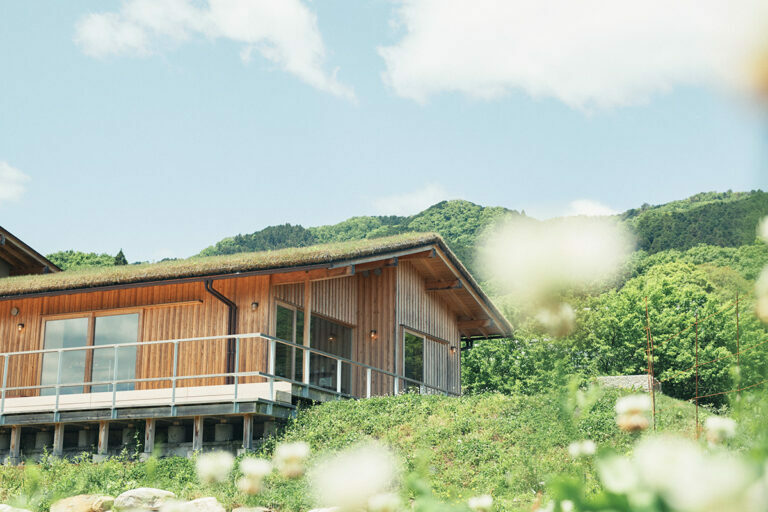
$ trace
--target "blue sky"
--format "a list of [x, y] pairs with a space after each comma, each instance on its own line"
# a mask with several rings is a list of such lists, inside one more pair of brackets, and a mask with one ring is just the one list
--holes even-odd
[[[224, 237], [286, 222], [313, 225], [337, 222], [354, 215], [413, 213], [440, 199], [462, 198], [485, 205], [500, 205], [543, 218], [570, 212], [574, 201], [589, 200], [619, 211], [646, 203], [661, 203], [709, 190], [747, 190], [768, 187], [768, 128], [751, 103], [723, 89], [705, 60], [706, 46], [675, 57], [692, 65], [679, 75], [639, 53], [630, 56], [645, 66], [610, 67], [615, 55], [590, 55], [595, 42], [586, 40], [561, 62], [541, 58], [564, 46], [525, 48], [534, 38], [503, 34], [489, 43], [481, 38], [451, 39], [453, 20], [437, 16], [428, 0], [408, 11], [394, 1], [286, 0], [294, 8], [259, 29], [237, 13], [227, 19], [227, 0], [208, 3], [162, 0], [171, 11], [142, 10], [141, 1], [50, 1], [7, 1], [0, 3], [0, 223], [42, 252], [72, 249], [114, 253], [122, 247], [131, 261], [190, 255]], [[479, 33], [492, 17], [467, 22], [466, 30]], [[522, 48], [530, 60], [507, 59], [511, 46]], [[257, 20], [269, 18], [256, 3], [245, 7]], [[577, 63], [583, 53], [589, 65], [572, 71], [562, 62]], [[191, 6], [191, 18], [177, 19], [178, 6]], [[641, 46], [621, 40], [628, 50]]]

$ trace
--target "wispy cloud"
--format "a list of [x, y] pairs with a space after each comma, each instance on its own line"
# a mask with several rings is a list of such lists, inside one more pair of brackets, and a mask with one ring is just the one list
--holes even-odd
[[336, 71], [330, 72], [326, 69], [326, 50], [318, 27], [316, 15], [300, 0], [212, 0], [202, 3], [191, 0], [125, 0], [117, 12], [90, 13], [81, 18], [76, 25], [75, 41], [86, 55], [97, 57], [113, 55], [147, 56], [200, 36], [210, 39], [225, 38], [242, 43], [241, 57], [246, 63], [254, 51], [315, 88], [355, 101], [354, 91], [336, 78]]
[[605, 216], [616, 215], [620, 212], [604, 204], [597, 201], [586, 199], [581, 199], [570, 202], [566, 216]]
[[19, 170], [11, 166], [6, 161], [0, 161], [0, 205], [7, 201], [18, 201], [24, 193], [26, 188], [26, 183], [30, 181], [30, 177]]
[[611, 0], [475, 0], [470, 3], [463, 0], [401, 0], [394, 22], [404, 31], [398, 43], [378, 49], [386, 64], [384, 80], [401, 96], [423, 102], [431, 95], [442, 92], [460, 92], [476, 98], [494, 99], [516, 88], [534, 96], [553, 97], [576, 108], [602, 108], [642, 102], [652, 95], [682, 84], [729, 84], [739, 82], [741, 70], [747, 72], [749, 52], [763, 42], [768, 3], [763, 0], [724, 2], [720, 0]]
[[442, 186], [435, 184], [429, 184], [420, 189], [399, 194], [378, 198], [374, 202], [374, 206], [378, 214], [383, 215], [396, 215], [405, 216], [417, 213], [447, 198], [448, 194]]

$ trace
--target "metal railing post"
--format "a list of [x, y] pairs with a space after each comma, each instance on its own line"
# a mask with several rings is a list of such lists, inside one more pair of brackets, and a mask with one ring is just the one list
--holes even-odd
[[394, 380], [393, 388], [394, 394], [394, 395], [398, 395], [399, 393], [399, 378], [396, 376]]
[[62, 371], [63, 357], [63, 353], [62, 349], [58, 349], [57, 353], [58, 357], [56, 387], [55, 408], [54, 413], [58, 413], [59, 408], [60, 388]]
[[269, 384], [269, 392], [270, 400], [274, 400], [275, 397], [274, 392], [274, 380], [276, 365], [276, 340], [269, 340], [268, 365], [268, 372], [270, 376], [268, 380]]
[[234, 378], [234, 399], [236, 402], [238, 395], [239, 378], [240, 368], [240, 362], [239, 364], [240, 356], [240, 339], [239, 337], [235, 339], [235, 362], [234, 369], [235, 373]]
[[7, 383], [7, 379], [9, 364], [9, 359], [10, 355], [6, 354], [4, 357], [3, 382], [2, 380], [2, 404], [0, 404], [0, 415], [4, 415]]
[[366, 398], [370, 398], [371, 396], [372, 373], [372, 372], [371, 368], [366, 368]]
[[336, 392], [341, 395], [342, 389], [342, 361], [338, 359], [336, 361]]
[[114, 350], [114, 362], [112, 380], [112, 410], [114, 411], [116, 403], [116, 385], [118, 369], [118, 347], [119, 346], [115, 345]]
[[179, 344], [178, 340], [174, 340], [173, 347], [173, 359], [172, 382], [172, 388], [171, 407], [175, 409], [176, 390], [178, 367], [178, 354]]

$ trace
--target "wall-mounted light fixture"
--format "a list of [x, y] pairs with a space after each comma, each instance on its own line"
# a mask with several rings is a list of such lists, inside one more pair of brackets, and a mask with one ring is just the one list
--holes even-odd
[[457, 350], [457, 347], [455, 346], [451, 346], [450, 349], [450, 353], [454, 356]]
[[371, 340], [375, 340], [378, 338], [378, 334], [376, 330], [374, 329], [370, 331], [369, 335]]
[[17, 326], [17, 330], [22, 332], [25, 326], [23, 323], [18, 323]]
[[10, 311], [12, 316], [17, 316], [19, 313], [19, 309], [16, 307], [12, 307], [12, 308]]
[[251, 309], [254, 311], [258, 309], [259, 305], [259, 303], [257, 302], [252, 302], [251, 305]]
[[337, 334], [331, 333], [328, 338], [328, 341], [331, 342], [335, 342], [337, 338], [336, 335]]

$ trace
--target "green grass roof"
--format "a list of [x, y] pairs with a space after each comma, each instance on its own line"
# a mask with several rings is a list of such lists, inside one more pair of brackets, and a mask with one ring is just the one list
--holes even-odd
[[387, 237], [317, 245], [306, 247], [218, 256], [199, 257], [149, 264], [89, 268], [42, 275], [34, 275], [0, 278], [0, 297], [7, 297], [49, 292], [84, 289], [106, 286], [230, 274], [253, 271], [277, 269], [336, 262], [381, 254], [436, 243], [446, 247], [441, 237], [433, 233], [410, 233]]

